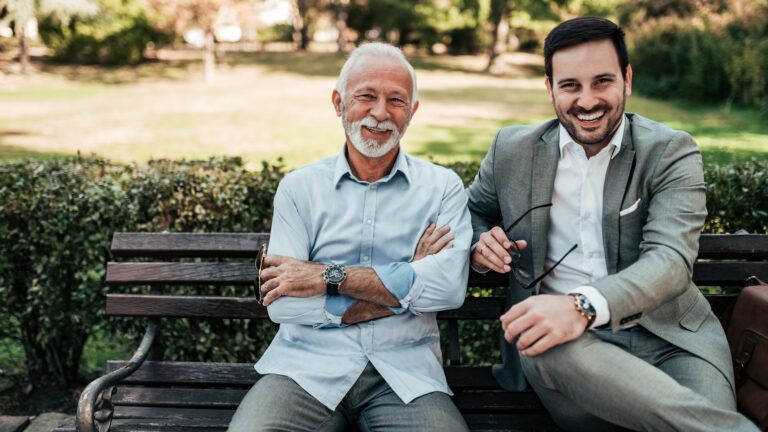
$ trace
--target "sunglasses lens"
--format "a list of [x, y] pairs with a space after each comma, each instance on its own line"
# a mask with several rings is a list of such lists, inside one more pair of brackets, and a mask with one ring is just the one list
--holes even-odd
[[258, 271], [256, 287], [257, 291], [254, 296], [257, 297], [260, 305], [263, 299], [263, 295], [261, 289], [261, 275], [263, 268], [264, 260], [266, 253], [266, 245], [261, 245], [259, 252], [256, 262]]
[[526, 288], [530, 285], [534, 278], [531, 274], [519, 267], [513, 267], [513, 274], [518, 283], [522, 286]]

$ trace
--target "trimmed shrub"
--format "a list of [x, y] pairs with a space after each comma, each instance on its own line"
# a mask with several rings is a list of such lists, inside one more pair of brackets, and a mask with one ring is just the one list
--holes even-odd
[[678, 98], [700, 102], [733, 102], [746, 106], [757, 107], [768, 117], [768, 24], [748, 29], [742, 28], [742, 23], [736, 21], [720, 26], [711, 25], [705, 20], [703, 25], [695, 25], [690, 22], [661, 20], [634, 33], [632, 40], [631, 64], [637, 73], [634, 79], [636, 89], [649, 96], [665, 98]]
[[157, 30], [139, 2], [135, 0], [99, 0], [99, 14], [92, 16], [74, 16], [65, 21], [58, 14], [52, 14], [42, 17], [39, 23], [39, 31], [42, 42], [53, 51], [53, 59], [58, 61], [87, 64], [121, 65], [136, 64], [144, 60], [143, 52], [149, 43], [159, 46], [171, 42], [171, 36]]
[[[112, 233], [117, 231], [172, 232], [269, 232], [273, 196], [284, 173], [283, 165], [263, 163], [261, 171], [247, 170], [240, 158], [213, 159], [208, 161], [154, 161], [142, 166], [112, 164], [103, 160], [76, 157], [62, 160], [16, 162], [0, 165], [0, 283], [0, 338], [12, 338], [23, 343], [29, 377], [34, 381], [57, 380], [71, 385], [77, 381], [79, 364], [87, 338], [96, 332], [125, 340], [127, 350], [135, 348], [145, 329], [141, 320], [104, 317], [104, 274]], [[164, 320], [161, 339], [167, 360], [249, 362], [260, 356], [274, 335], [276, 326], [264, 320], [207, 320]], [[754, 160], [733, 165], [707, 167], [709, 217], [704, 231], [720, 233], [741, 229], [761, 233], [768, 233], [768, 162]], [[494, 321], [462, 322], [462, 359], [474, 363], [492, 363], [498, 360], [498, 323]], [[250, 295], [250, 287], [167, 287], [166, 294], [199, 294]], [[479, 168], [479, 162], [449, 164], [468, 185]], [[470, 296], [501, 295], [501, 290], [471, 289]], [[150, 289], [146, 287], [121, 288], [124, 292]]]

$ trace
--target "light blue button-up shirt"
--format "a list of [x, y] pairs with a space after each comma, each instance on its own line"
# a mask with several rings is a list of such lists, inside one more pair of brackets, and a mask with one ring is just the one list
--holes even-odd
[[[281, 327], [275, 338], [255, 367], [260, 374], [278, 374], [290, 377], [315, 398], [332, 410], [339, 404], [370, 361], [393, 390], [405, 403], [430, 392], [438, 391], [450, 394], [443, 371], [436, 315], [438, 311], [459, 308], [464, 301], [472, 230], [464, 188], [458, 176], [450, 170], [413, 157], [400, 150], [391, 172], [379, 181], [370, 183], [356, 179], [350, 169], [344, 152], [291, 172], [281, 181], [275, 196], [269, 253], [320, 262], [373, 267], [382, 282], [400, 300], [401, 306], [393, 316], [349, 326], [340, 325], [341, 314], [357, 300], [345, 296], [281, 297], [268, 307], [269, 317]], [[449, 225], [455, 237], [453, 247], [411, 263], [419, 238], [432, 221], [438, 226]]]

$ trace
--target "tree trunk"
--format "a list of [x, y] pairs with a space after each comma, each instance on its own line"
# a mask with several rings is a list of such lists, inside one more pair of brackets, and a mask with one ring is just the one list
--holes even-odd
[[204, 65], [204, 80], [207, 84], [213, 82], [215, 75], [215, 42], [212, 29], [206, 29], [204, 51], [203, 55]]
[[509, 29], [510, 7], [506, 0], [503, 0], [496, 2], [500, 10], [493, 12], [492, 41], [488, 64], [487, 65], [485, 70], [490, 71], [494, 64], [497, 57], [502, 53], [506, 51]]
[[307, 50], [309, 42], [309, 35], [308, 31], [309, 23], [309, 0], [297, 0], [296, 4], [297, 8], [297, 13], [294, 19], [294, 27], [293, 38], [297, 48], [302, 51]]
[[29, 69], [29, 64], [28, 41], [26, 35], [26, 23], [19, 26], [20, 53], [19, 58], [21, 69], [21, 74], [27, 74]]
[[347, 39], [345, 34], [347, 26], [346, 23], [348, 15], [347, 10], [348, 0], [336, 0], [333, 5], [335, 26], [337, 31], [337, 53], [343, 53], [347, 44]]

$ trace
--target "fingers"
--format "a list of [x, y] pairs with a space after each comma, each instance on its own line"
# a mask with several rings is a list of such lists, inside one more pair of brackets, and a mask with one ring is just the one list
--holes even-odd
[[545, 352], [553, 347], [562, 343], [554, 334], [550, 333], [542, 337], [537, 341], [530, 347], [524, 350], [519, 351], [524, 355], [532, 357], [541, 354]]
[[289, 259], [289, 257], [287, 257], [276, 255], [265, 255], [263, 264], [264, 268], [269, 267], [273, 267], [281, 265]]
[[520, 334], [516, 344], [518, 351], [524, 352], [538, 341], [538, 340], [547, 335], [547, 331], [541, 327], [531, 327]]
[[[281, 295], [278, 289], [275, 288], [266, 293], [263, 298], [262, 301], [263, 306], [268, 306], [274, 301], [278, 299]], [[263, 289], [264, 285], [262, 285]]]
[[441, 251], [451, 244], [451, 243], [456, 237], [452, 235], [444, 235], [435, 242], [430, 248], [430, 253], [433, 254], [439, 253]]
[[[508, 252], [504, 249], [503, 245], [492, 232], [497, 229], [502, 231], [497, 227], [490, 231], [481, 234], [477, 246], [473, 255], [473, 260], [477, 263], [500, 273], [506, 273], [512, 270], [509, 264], [511, 261], [511, 257]], [[506, 243], [511, 245], [508, 239], [504, 238]]]

